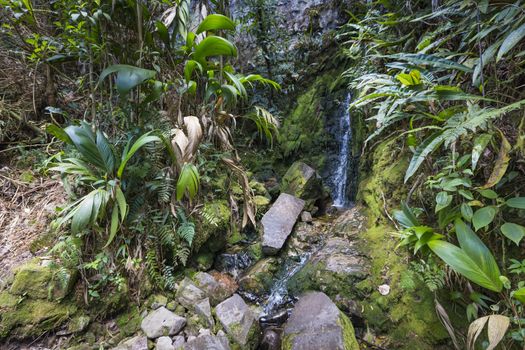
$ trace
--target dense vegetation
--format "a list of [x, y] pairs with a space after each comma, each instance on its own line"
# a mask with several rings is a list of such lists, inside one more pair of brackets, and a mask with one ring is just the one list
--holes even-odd
[[[391, 213], [391, 219], [399, 229], [400, 246], [408, 246], [415, 254], [413, 267], [436, 295], [437, 310], [457, 348], [472, 348], [488, 320], [489, 335], [487, 347], [493, 349], [507, 331], [504, 343], [524, 346], [523, 307], [525, 289], [522, 281], [523, 265], [520, 243], [525, 235], [524, 219], [523, 126], [523, 38], [525, 34], [524, 3], [520, 2], [465, 1], [436, 2], [409, 2], [403, 6], [394, 2], [367, 9], [366, 13], [354, 14], [339, 36], [345, 43], [345, 53], [355, 61], [354, 66], [344, 74], [359, 93], [351, 108], [364, 110], [374, 127], [365, 142], [363, 153], [367, 153], [380, 138], [395, 138], [400, 151], [412, 153], [404, 179], [407, 191], [399, 210]], [[465, 308], [466, 318], [472, 322], [467, 332], [454, 328], [445, 310], [437, 301], [443, 298]]]
[[[0, 141], [7, 160], [30, 157], [32, 145], [45, 145], [36, 151], [34, 168], [47, 176], [60, 177], [69, 200], [52, 224], [55, 254], [62, 264], [55, 278], [67, 278], [68, 268], [80, 272], [80, 300], [89, 305], [103, 302], [104, 294], [129, 289], [138, 300], [145, 289], [172, 291], [187, 264], [207, 264], [225, 241], [237, 243], [256, 229], [260, 208], [269, 205], [271, 196], [246, 168], [261, 159], [281, 167], [292, 158], [322, 158], [317, 149], [307, 149], [314, 141], [305, 131], [317, 124], [317, 111], [299, 106], [296, 114], [289, 110], [288, 100], [278, 100], [282, 85], [288, 99], [296, 97], [296, 85], [288, 78], [297, 58], [282, 50], [284, 39], [272, 14], [274, 1], [247, 1], [248, 13], [242, 25], [260, 51], [260, 66], [241, 74], [243, 55], [233, 42], [238, 24], [231, 19], [229, 1], [141, 0], [54, 1], [0, 0], [0, 44], [5, 49], [0, 56], [0, 64], [13, 70], [0, 72], [2, 95], [0, 102]], [[523, 248], [525, 233], [525, 124], [524, 120], [525, 2], [477, 0], [393, 1], [357, 2], [345, 8], [349, 21], [336, 30], [337, 55], [329, 57], [346, 68], [333, 85], [354, 97], [350, 106], [355, 134], [353, 148], [361, 147], [361, 180], [365, 180], [376, 150], [388, 143], [388, 150], [403, 167], [404, 179], [397, 186], [403, 197], [382, 205], [381, 211], [393, 225], [399, 250], [410, 250], [410, 270], [405, 273], [422, 281], [434, 296], [436, 311], [456, 349], [525, 348], [525, 259]], [[278, 109], [291, 115], [280, 136]], [[318, 38], [311, 36], [300, 48], [311, 49]], [[311, 89], [304, 100], [319, 100], [318, 90]], [[279, 140], [286, 144], [274, 152], [272, 148]], [[304, 74], [303, 85], [316, 78]], [[320, 77], [313, 86], [325, 84]], [[480, 336], [486, 326], [488, 337]]]

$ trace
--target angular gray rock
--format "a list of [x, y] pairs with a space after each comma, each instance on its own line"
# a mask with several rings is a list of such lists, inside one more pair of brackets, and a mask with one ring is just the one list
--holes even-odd
[[307, 210], [313, 209], [314, 202], [315, 202], [324, 196], [322, 182], [321, 178], [315, 169], [302, 162], [298, 161], [293, 163], [282, 178], [281, 188], [281, 192], [289, 194], [302, 199], [306, 201]]
[[185, 278], [181, 283], [180, 287], [177, 291], [176, 296], [178, 302], [188, 309], [193, 309], [195, 303], [206, 298], [207, 297], [206, 293], [195, 285], [189, 278]]
[[358, 350], [359, 346], [355, 338], [355, 334], [351, 322], [323, 292], [309, 292], [301, 296], [284, 328], [282, 348], [293, 350], [317, 350], [321, 349], [340, 350]]
[[216, 306], [216, 305], [232, 295], [233, 293], [231, 289], [218, 282], [213, 276], [208, 273], [204, 272], [200, 272], [195, 275], [194, 279], [197, 287], [204, 291], [208, 295], [211, 306]]
[[164, 307], [160, 307], [147, 315], [142, 321], [141, 328], [148, 338], [156, 339], [157, 338], [168, 335], [170, 336], [175, 335], [183, 329], [186, 324], [186, 319], [175, 314]]
[[268, 255], [274, 255], [281, 249], [292, 230], [298, 217], [303, 209], [305, 204], [303, 200], [285, 193], [281, 193], [277, 200], [263, 217], [261, 221], [263, 229], [263, 235], [262, 248], [264, 253]]
[[229, 350], [231, 349], [229, 345], [228, 338], [224, 337], [209, 335], [203, 335], [196, 338], [189, 340], [184, 346], [184, 350]]
[[172, 345], [173, 343], [171, 338], [167, 336], [162, 336], [157, 339], [155, 347], [155, 350], [175, 350], [175, 347]]
[[214, 320], [211, 311], [211, 306], [209, 301], [209, 297], [200, 301], [195, 304], [194, 309], [197, 315], [198, 315], [205, 320], [206, 320], [207, 324], [210, 328], [213, 328], [214, 324]]
[[183, 348], [185, 343], [185, 339], [184, 336], [180, 336], [180, 335], [173, 338], [173, 344], [172, 344], [175, 350], [179, 350]]
[[113, 350], [148, 350], [148, 339], [144, 336], [136, 336], [131, 338], [123, 340], [117, 347], [113, 348]]
[[238, 294], [235, 294], [221, 303], [216, 307], [215, 312], [218, 320], [219, 320], [227, 334], [229, 334], [241, 347], [245, 347], [249, 343], [256, 343], [258, 339], [258, 322], [256, 319], [256, 315]]

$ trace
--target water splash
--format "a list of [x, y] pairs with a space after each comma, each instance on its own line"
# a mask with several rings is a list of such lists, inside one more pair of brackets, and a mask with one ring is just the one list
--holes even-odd
[[291, 297], [288, 293], [287, 286], [288, 280], [296, 274], [307, 262], [311, 254], [307, 253], [299, 257], [299, 261], [289, 260], [286, 264], [283, 272], [275, 282], [271, 289], [264, 305], [263, 306], [263, 315], [270, 315], [284, 305], [291, 301]]
[[347, 194], [348, 170], [350, 154], [351, 132], [351, 118], [349, 110], [349, 106], [351, 101], [351, 96], [349, 93], [345, 99], [344, 103], [341, 110], [338, 131], [336, 136], [339, 143], [339, 150], [337, 160], [337, 165], [334, 173], [332, 182], [334, 185], [333, 195], [335, 207], [344, 207], [348, 206]]

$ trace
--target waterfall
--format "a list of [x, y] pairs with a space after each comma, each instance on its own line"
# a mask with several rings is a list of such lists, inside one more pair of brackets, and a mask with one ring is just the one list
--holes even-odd
[[347, 194], [348, 172], [350, 154], [351, 134], [351, 117], [349, 111], [349, 107], [351, 100], [350, 92], [346, 97], [343, 105], [339, 113], [339, 127], [336, 136], [339, 146], [336, 165], [332, 180], [333, 186], [333, 192], [334, 206], [339, 207], [344, 207], [348, 205]]

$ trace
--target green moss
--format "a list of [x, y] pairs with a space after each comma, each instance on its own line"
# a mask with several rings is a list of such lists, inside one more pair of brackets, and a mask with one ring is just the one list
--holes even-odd
[[341, 326], [343, 334], [344, 350], [359, 350], [359, 345], [355, 337], [355, 332], [352, 324], [348, 317], [341, 312], [340, 313], [338, 324]]
[[328, 71], [318, 75], [318, 77], [310, 86], [306, 88], [304, 93], [298, 96], [296, 106], [284, 120], [279, 137], [279, 145], [281, 154], [285, 158], [290, 158], [300, 154], [301, 158], [316, 169], [322, 169], [326, 160], [325, 152], [322, 151], [327, 144], [331, 137], [325, 129], [325, 114], [329, 114], [326, 110], [325, 105], [326, 101], [334, 100], [330, 96], [334, 83], [340, 74], [340, 71]]
[[[423, 285], [418, 282], [413, 286], [406, 288], [406, 272], [409, 268], [407, 250], [395, 249], [398, 242], [392, 234], [395, 230], [384, 215], [385, 208], [390, 211], [398, 206], [405, 193], [406, 189], [402, 184], [408, 160], [395, 140], [387, 140], [377, 145], [368, 160], [370, 169], [361, 183], [358, 198], [366, 205], [369, 222], [369, 229], [360, 235], [360, 248], [370, 259], [370, 277], [355, 286], [366, 297], [360, 302], [364, 318], [368, 326], [376, 332], [386, 334], [390, 342], [389, 349], [431, 349], [448, 337], [435, 312], [432, 293]], [[391, 287], [388, 295], [383, 296], [377, 291], [377, 287], [386, 283]]]
[[214, 259], [214, 255], [213, 253], [208, 251], [203, 251], [205, 252], [198, 252], [200, 253], [196, 256], [195, 260], [197, 264], [197, 269], [204, 271], [206, 271], [210, 269], [213, 265]]
[[44, 266], [40, 265], [38, 260], [36, 259], [28, 263], [19, 267], [16, 271], [13, 283], [10, 289], [11, 294], [27, 296], [31, 298], [43, 299], [47, 298], [52, 299], [61, 299], [65, 297], [72, 288], [76, 279], [76, 271], [67, 270], [61, 269], [53, 263]]
[[0, 294], [0, 312], [7, 309], [11, 309], [15, 307], [19, 302], [23, 298], [20, 296], [16, 296], [11, 294], [7, 291], [2, 291]]
[[210, 238], [214, 236], [214, 239], [221, 239], [224, 237], [230, 226], [231, 212], [227, 202], [224, 200], [214, 200], [205, 204], [202, 210], [202, 214], [205, 218], [203, 221], [198, 223], [196, 230], [196, 235], [193, 243], [194, 249], [198, 251]]
[[70, 302], [64, 302], [60, 303], [43, 300], [25, 300], [14, 309], [0, 312], [0, 339], [9, 336], [20, 339], [36, 336], [39, 336], [48, 331], [55, 329], [65, 322], [70, 316], [76, 312], [77, 307]]
[[118, 326], [123, 337], [128, 337], [136, 333], [140, 328], [141, 321], [140, 312], [138, 306], [133, 306], [125, 313], [120, 315], [116, 320]]

